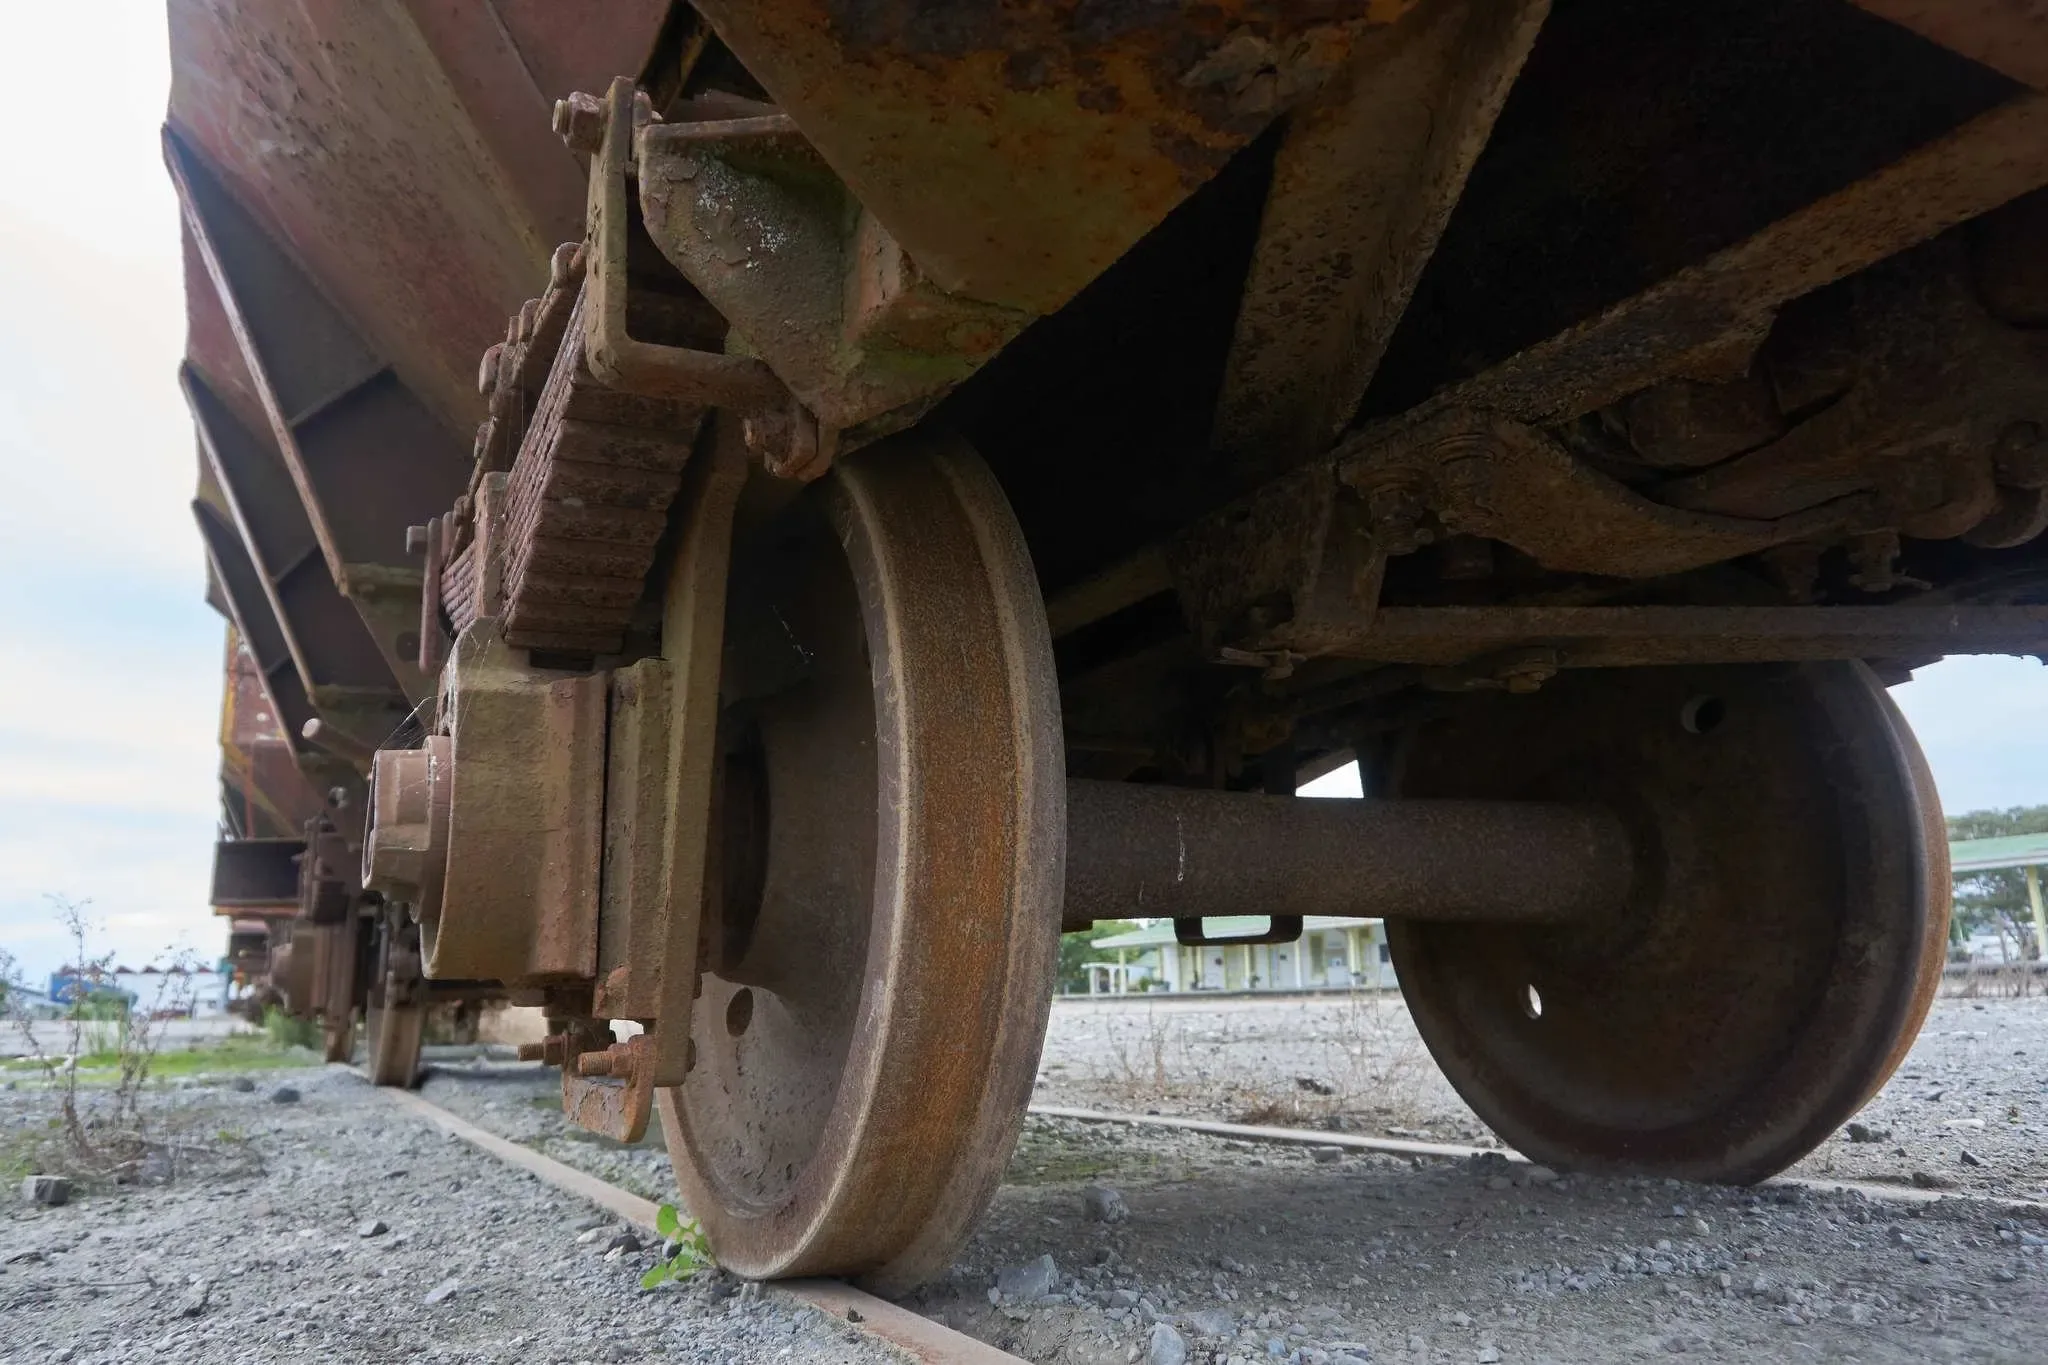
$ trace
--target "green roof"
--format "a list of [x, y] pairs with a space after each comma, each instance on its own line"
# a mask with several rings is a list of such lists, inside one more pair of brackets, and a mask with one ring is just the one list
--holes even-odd
[[1949, 844], [1951, 870], [1956, 873], [2023, 867], [2033, 865], [2048, 866], [2048, 833], [2024, 834], [1955, 841]]
[[[1172, 920], [1159, 920], [1133, 931], [1091, 940], [1091, 946], [1098, 948], [1148, 948], [1172, 944], [1177, 941]], [[1267, 928], [1268, 916], [1214, 916], [1206, 920], [1207, 931], [1214, 937], [1251, 936]], [[1305, 916], [1304, 932], [1379, 923], [1378, 919], [1364, 918]]]

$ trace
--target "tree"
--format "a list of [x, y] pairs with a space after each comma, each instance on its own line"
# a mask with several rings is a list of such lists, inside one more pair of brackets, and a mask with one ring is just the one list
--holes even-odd
[[1087, 964], [1093, 962], [1116, 962], [1116, 951], [1093, 948], [1092, 940], [1134, 931], [1144, 926], [1137, 922], [1125, 920], [1099, 921], [1090, 929], [1063, 934], [1061, 938], [1057, 987], [1062, 991], [1085, 992], [1088, 986]]
[[[1956, 939], [1981, 929], [1997, 929], [2024, 945], [2031, 930], [2031, 906], [2023, 869], [2010, 868], [1956, 874], [1953, 880], [1954, 906], [1950, 932]], [[1948, 834], [1951, 841], [2048, 832], [2048, 805], [1967, 812], [1947, 818]]]

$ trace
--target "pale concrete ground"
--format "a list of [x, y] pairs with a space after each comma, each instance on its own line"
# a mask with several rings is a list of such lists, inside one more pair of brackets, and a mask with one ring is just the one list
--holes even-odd
[[[61, 1056], [68, 1052], [70, 1035], [68, 1022], [63, 1020], [37, 1020], [24, 1022], [10, 1019], [0, 1022], [0, 1058], [27, 1056], [38, 1050], [45, 1056]], [[182, 1048], [209, 1043], [234, 1034], [245, 1034], [259, 1031], [245, 1020], [233, 1015], [218, 1014], [199, 1018], [157, 1021], [153, 1025], [164, 1048]], [[111, 1042], [114, 1024], [86, 1023], [86, 1042], [90, 1046], [101, 1033]], [[29, 1031], [29, 1037], [24, 1036], [23, 1027]]]

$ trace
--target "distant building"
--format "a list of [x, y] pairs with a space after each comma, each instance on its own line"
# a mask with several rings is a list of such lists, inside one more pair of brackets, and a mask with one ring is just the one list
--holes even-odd
[[228, 1005], [229, 978], [214, 970], [189, 970], [184, 967], [131, 969], [125, 966], [85, 971], [66, 965], [50, 976], [49, 1000], [66, 1007], [82, 995], [118, 995], [131, 1008], [153, 1013], [172, 1012], [202, 1016], [219, 1013]]
[[[1172, 921], [1158, 921], [1129, 932], [1091, 940], [1094, 948], [1117, 953], [1118, 962], [1097, 964], [1091, 975], [1091, 994], [1137, 991], [1276, 991], [1392, 988], [1396, 984], [1381, 919], [1306, 917], [1302, 936], [1296, 943], [1187, 946], [1178, 943]], [[1262, 915], [1208, 918], [1204, 928], [1213, 937], [1249, 936], [1263, 930], [1268, 922]]]
[[63, 1013], [62, 1008], [47, 992], [37, 990], [22, 982], [6, 982], [3, 987], [7, 1014], [34, 1019], [55, 1017]]
[[1970, 961], [1985, 962], [2021, 961], [2041, 956], [2041, 945], [2048, 942], [2048, 906], [2044, 906], [2041, 868], [2048, 865], [2048, 833], [2026, 834], [1954, 841], [1949, 844], [1950, 872], [1955, 875], [2013, 869], [2022, 870], [2029, 900], [2033, 933], [2031, 945], [2021, 940], [2009, 943], [2004, 933], [1980, 930], [1965, 941], [1965, 950]]

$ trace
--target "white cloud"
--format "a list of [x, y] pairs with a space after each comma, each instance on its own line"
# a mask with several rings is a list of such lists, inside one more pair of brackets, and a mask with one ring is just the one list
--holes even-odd
[[1988, 808], [2048, 804], [2048, 670], [2032, 659], [1992, 656], [1951, 658], [1917, 671], [1912, 681], [1892, 689], [1892, 695], [1909, 720], [1929, 760], [1946, 812], [1957, 813]]
[[70, 951], [45, 895], [87, 900], [109, 947], [125, 960], [146, 960], [176, 938], [216, 951], [222, 934], [206, 903], [217, 789], [222, 623], [203, 603], [203, 558], [188, 508], [198, 475], [190, 425], [175, 383], [185, 327], [177, 211], [157, 143], [169, 83], [164, 8], [159, 0], [7, 8], [0, 79], [16, 108], [52, 111], [48, 128], [0, 141], [0, 402], [0, 633], [7, 660], [0, 672], [0, 946], [42, 970]]

